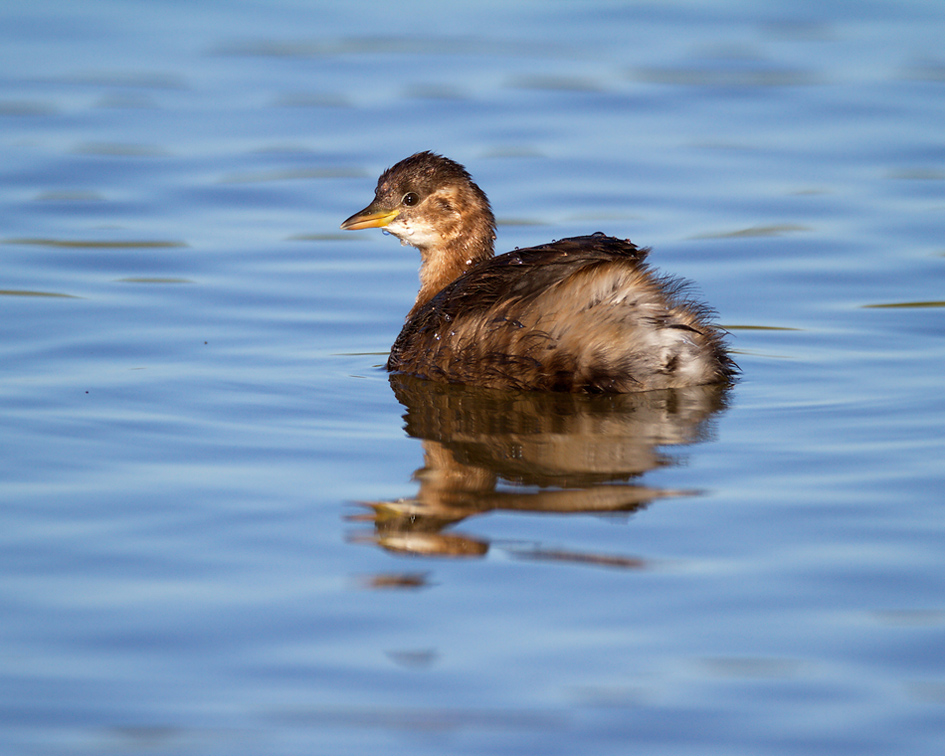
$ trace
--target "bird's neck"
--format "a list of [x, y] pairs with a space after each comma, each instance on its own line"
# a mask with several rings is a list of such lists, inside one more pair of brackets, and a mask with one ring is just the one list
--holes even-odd
[[421, 254], [420, 281], [420, 289], [415, 304], [408, 315], [409, 319], [443, 289], [466, 272], [492, 257], [495, 235], [491, 213], [489, 218], [479, 225], [469, 224], [441, 237], [437, 243], [418, 248]]

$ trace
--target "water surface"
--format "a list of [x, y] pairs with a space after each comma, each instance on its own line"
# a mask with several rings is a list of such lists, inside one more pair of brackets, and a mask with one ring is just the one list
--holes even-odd
[[[942, 520], [945, 314], [945, 13], [938, 3], [713, 3], [401, 3], [396, 8], [307, 2], [93, 2], [25, 4], [0, 11], [0, 324], [0, 713], [4, 754], [260, 753], [939, 754], [945, 731], [945, 531]], [[417, 253], [378, 233], [340, 233], [338, 223], [369, 202], [379, 172], [421, 148], [462, 161], [494, 202], [501, 250], [599, 230], [651, 246], [654, 266], [693, 279], [729, 330], [744, 377], [733, 389], [600, 399], [512, 396], [389, 379], [380, 367], [416, 292]]]

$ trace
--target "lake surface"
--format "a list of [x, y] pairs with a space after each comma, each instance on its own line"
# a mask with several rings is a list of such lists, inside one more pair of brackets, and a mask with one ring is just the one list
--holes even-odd
[[[4, 754], [940, 754], [945, 742], [945, 9], [940, 2], [496, 3], [132, 2], [9, 2], [0, 12], [0, 736]], [[606, 398], [534, 397], [390, 380], [381, 366], [416, 292], [417, 252], [378, 232], [342, 233], [338, 223], [368, 203], [381, 170], [423, 148], [465, 163], [497, 210], [500, 251], [599, 230], [651, 247], [655, 267], [694, 280], [727, 329], [744, 376], [734, 388]]]

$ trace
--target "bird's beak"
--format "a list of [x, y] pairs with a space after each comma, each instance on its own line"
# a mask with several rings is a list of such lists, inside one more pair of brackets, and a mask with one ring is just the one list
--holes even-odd
[[389, 210], [378, 210], [373, 202], [372, 204], [350, 217], [341, 224], [340, 228], [343, 230], [358, 230], [368, 228], [385, 227], [391, 223], [399, 214], [399, 209]]

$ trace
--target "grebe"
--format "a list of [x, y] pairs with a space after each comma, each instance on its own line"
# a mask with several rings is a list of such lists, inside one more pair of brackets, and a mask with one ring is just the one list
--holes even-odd
[[380, 227], [421, 252], [420, 292], [391, 351], [386, 369], [442, 382], [527, 390], [624, 393], [731, 381], [739, 370], [726, 351], [723, 332], [710, 322], [710, 309], [685, 297], [685, 284], [678, 279], [654, 274], [644, 262], [649, 249], [599, 233], [564, 239], [494, 257], [495, 220], [487, 198], [462, 165], [431, 152], [420, 152], [387, 169], [379, 178], [373, 203], [340, 224], [344, 231]]

